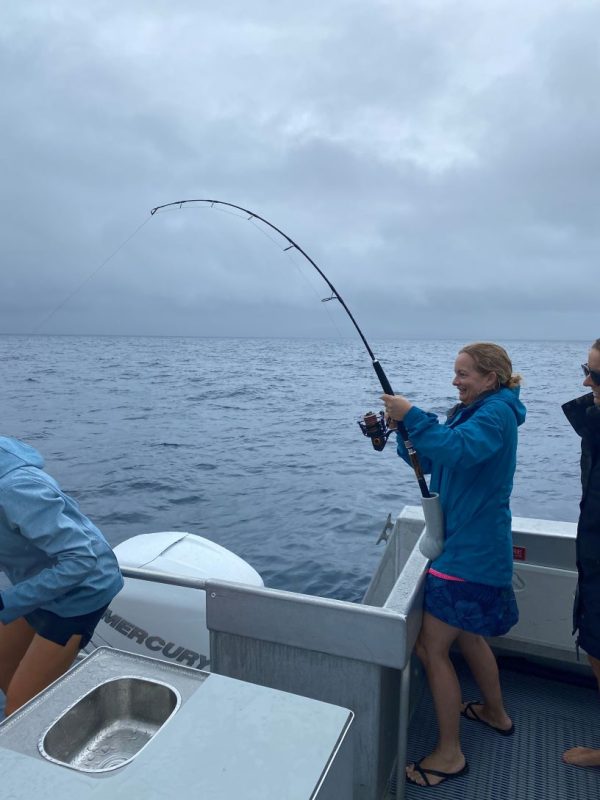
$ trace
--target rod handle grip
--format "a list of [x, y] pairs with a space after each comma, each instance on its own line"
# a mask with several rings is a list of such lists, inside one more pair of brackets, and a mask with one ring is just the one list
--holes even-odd
[[[423, 498], [430, 498], [430, 493], [417, 454], [410, 441], [408, 432], [405, 425], [402, 421], [397, 421], [397, 429], [405, 445]], [[373, 367], [376, 373], [385, 394], [393, 395], [394, 393], [390, 383], [379, 361], [373, 358]]]

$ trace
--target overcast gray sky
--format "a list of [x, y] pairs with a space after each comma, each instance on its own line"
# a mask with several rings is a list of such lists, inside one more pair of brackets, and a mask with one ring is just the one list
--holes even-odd
[[[368, 338], [400, 337], [593, 339], [600, 336], [599, 291], [600, 225], [600, 2], [593, 0], [276, 0], [127, 0], [24, 0], [4, 4], [0, 13], [0, 70], [2, 87], [0, 332], [231, 335], [353, 336], [347, 319], [337, 304], [320, 302], [328, 288], [300, 256], [292, 259], [250, 222], [208, 207], [175, 209], [149, 217], [151, 207], [178, 200], [209, 197], [248, 207], [284, 230], [321, 266], [354, 313]], [[141, 229], [102, 267], [102, 263], [142, 224]]]

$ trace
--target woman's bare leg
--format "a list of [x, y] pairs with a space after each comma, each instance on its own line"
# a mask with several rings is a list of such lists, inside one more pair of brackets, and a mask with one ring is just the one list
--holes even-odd
[[495, 727], [505, 730], [510, 730], [512, 722], [504, 707], [497, 664], [494, 654], [484, 637], [462, 630], [457, 638], [457, 642], [482, 694], [483, 704], [473, 706], [477, 715], [486, 722]]
[[[424, 666], [433, 698], [439, 729], [438, 742], [433, 752], [421, 761], [421, 767], [451, 773], [460, 771], [466, 762], [461, 749], [459, 734], [461, 692], [457, 676], [449, 656], [450, 647], [461, 631], [424, 612], [423, 623], [416, 646], [416, 652]], [[412, 766], [408, 766], [406, 771], [411, 780], [423, 785], [423, 780]], [[441, 780], [434, 776], [428, 776], [429, 783], [434, 785]]]
[[5, 625], [0, 622], [0, 689], [6, 694], [9, 685], [22, 659], [30, 645], [35, 635], [35, 631], [24, 618], [19, 618]]
[[62, 675], [71, 666], [77, 655], [82, 635], [73, 635], [64, 647], [35, 634], [30, 644], [20, 662], [8, 686], [6, 694], [6, 715], [12, 713]]
[[[600, 766], [600, 749], [585, 747], [575, 747], [568, 750], [563, 753], [563, 759], [566, 763], [578, 766]], [[600, 688], [600, 659], [588, 655], [588, 659]]]

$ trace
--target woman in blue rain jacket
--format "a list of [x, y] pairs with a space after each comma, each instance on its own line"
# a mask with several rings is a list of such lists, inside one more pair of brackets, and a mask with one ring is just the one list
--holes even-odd
[[[519, 398], [520, 375], [513, 375], [511, 361], [503, 347], [490, 343], [477, 343], [464, 347], [456, 357], [454, 385], [458, 390], [460, 403], [451, 410], [444, 426], [435, 416], [420, 409], [402, 396], [383, 395], [388, 418], [403, 421], [425, 472], [431, 472], [431, 490], [438, 493], [444, 516], [445, 538], [443, 552], [429, 567], [425, 586], [423, 624], [415, 648], [425, 668], [434, 702], [439, 730], [437, 746], [432, 753], [407, 767], [407, 780], [428, 787], [466, 774], [469, 768], [460, 746], [459, 727], [460, 715], [494, 730], [498, 735], [509, 736], [515, 729], [504, 707], [496, 662], [485, 637], [503, 635], [519, 620], [512, 584], [512, 545], [510, 499], [516, 463], [517, 429], [525, 420], [525, 409]], [[448, 653], [454, 643], [458, 644], [481, 690], [482, 699], [462, 703], [460, 685]], [[407, 461], [407, 453], [399, 438], [398, 453]]]

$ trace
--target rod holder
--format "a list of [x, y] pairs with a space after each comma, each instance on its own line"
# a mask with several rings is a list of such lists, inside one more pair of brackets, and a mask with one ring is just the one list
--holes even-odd
[[438, 493], [430, 493], [430, 497], [422, 497], [421, 500], [425, 518], [425, 529], [419, 540], [419, 548], [421, 553], [429, 560], [434, 560], [440, 556], [443, 550], [444, 544], [444, 526], [443, 513]]

